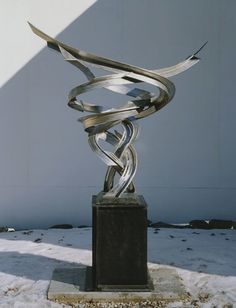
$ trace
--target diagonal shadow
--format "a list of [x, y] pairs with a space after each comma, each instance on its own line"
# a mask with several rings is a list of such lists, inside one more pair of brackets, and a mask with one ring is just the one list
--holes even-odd
[[[67, 94], [72, 87], [85, 81], [81, 73], [64, 61], [60, 55], [54, 54], [46, 46], [2, 87], [0, 94], [0, 138], [1, 142], [0, 161], [1, 176], [0, 181], [1, 206], [4, 213], [0, 219], [0, 225], [10, 225], [17, 229], [30, 228], [31, 226], [44, 228], [54, 224], [62, 223], [71, 223], [75, 225], [84, 224], [90, 222], [90, 211], [91, 195], [98, 192], [102, 184], [101, 175], [105, 173], [105, 169], [102, 163], [94, 156], [89, 148], [86, 135], [81, 125], [77, 120], [81, 115], [70, 110], [66, 105]], [[121, 48], [118, 43], [119, 39], [119, 24], [113, 20], [119, 18], [120, 10], [114, 9], [114, 0], [112, 5], [106, 1], [101, 0], [96, 3], [77, 19], [73, 22], [57, 37], [75, 46], [82, 46], [86, 50], [105, 55], [112, 53], [115, 58], [120, 58]], [[99, 100], [104, 100], [104, 96], [100, 96]], [[114, 49], [114, 41], [118, 42]], [[35, 40], [40, 39], [35, 36]]]
[[[0, 272], [8, 272], [17, 276], [22, 272], [23, 276], [32, 275], [28, 278], [38, 277], [40, 270], [36, 270], [36, 273], [28, 273], [28, 269], [36, 267], [42, 268], [44, 266], [52, 272], [54, 267], [64, 267], [71, 266], [77, 267], [85, 262], [87, 265], [91, 263], [92, 237], [92, 232], [91, 228], [83, 228], [85, 229], [61, 230], [47, 230], [19, 231], [11, 233], [1, 233], [0, 238], [2, 249], [0, 253]], [[173, 266], [191, 271], [223, 276], [236, 276], [236, 269], [234, 259], [234, 250], [235, 234], [234, 230], [214, 230], [214, 237], [211, 230], [196, 230], [197, 232], [190, 230], [186, 231], [170, 229], [162, 229], [156, 234], [152, 228], [148, 228], [148, 262], [162, 265]], [[76, 263], [63, 261], [64, 257], [71, 256], [77, 256], [78, 260]], [[30, 265], [21, 269], [17, 267], [25, 263]], [[8, 240], [8, 245], [4, 244], [4, 240]], [[37, 251], [45, 255], [36, 255]], [[171, 238], [170, 234], [175, 234]], [[38, 238], [40, 241], [36, 245]], [[44, 264], [38, 266], [37, 263]], [[19, 248], [22, 252], [17, 251]], [[46, 273], [41, 275], [47, 275]]]
[[42, 280], [50, 280], [52, 276], [52, 273], [55, 268], [73, 268], [83, 266], [87, 266], [79, 262], [78, 263], [74, 262], [64, 261], [53, 258], [33, 254], [29, 253], [20, 253], [16, 251], [12, 251], [10, 252], [0, 252], [0, 259], [1, 263], [0, 268], [0, 272], [8, 274], [15, 276], [22, 277], [35, 281]]
[[[165, 66], [173, 64], [202, 44], [211, 34], [213, 42], [210, 46], [206, 69], [199, 65], [195, 70], [189, 72], [176, 81], [176, 86], [183, 81], [181, 87], [182, 96], [177, 93], [178, 104], [173, 104], [166, 113], [163, 109], [162, 117], [154, 117], [147, 121], [143, 121], [144, 133], [143, 140], [159, 140], [147, 148], [144, 141], [138, 149], [146, 161], [142, 168], [142, 175], [137, 174], [136, 183], [147, 197], [151, 214], [161, 220], [184, 221], [190, 220], [193, 214], [201, 213], [201, 217], [210, 217], [213, 213], [221, 218], [234, 213], [235, 190], [210, 189], [218, 186], [218, 160], [216, 153], [217, 136], [213, 131], [218, 116], [215, 103], [218, 91], [211, 91], [218, 85], [213, 83], [209, 89], [207, 104], [203, 93], [206, 89], [203, 80], [211, 80], [212, 75], [218, 76], [217, 56], [214, 48], [218, 48], [218, 5], [212, 5], [213, 1], [207, 2], [208, 12], [205, 1], [192, 2], [190, 7], [187, 1], [181, 1], [181, 5], [172, 1], [131, 1], [99, 0], [64, 30], [57, 38], [69, 44], [96, 54], [148, 68]], [[0, 203], [1, 209], [0, 226], [8, 225], [17, 229], [34, 228], [46, 228], [53, 224], [69, 223], [75, 226], [91, 223], [91, 196], [101, 190], [105, 166], [92, 152], [87, 143], [87, 137], [77, 119], [80, 115], [66, 106], [66, 97], [69, 90], [84, 80], [82, 75], [59, 56], [44, 48], [5, 84], [0, 90], [0, 138], [1, 142], [0, 161]], [[121, 97], [102, 91], [84, 97], [88, 102], [109, 105], [119, 103]], [[205, 131], [208, 115], [213, 116], [209, 136]], [[47, 32], [47, 26], [35, 25]], [[227, 211], [221, 206], [228, 200]], [[199, 95], [188, 100], [196, 90]], [[147, 34], [150, 29], [154, 29], [149, 37]], [[172, 132], [178, 129], [177, 138]], [[180, 23], [183, 19], [188, 25]], [[200, 119], [204, 125], [199, 125]]]
[[[27, 231], [19, 231], [12, 233], [1, 233], [0, 236], [1, 245], [0, 258], [0, 275], [3, 273], [25, 278], [35, 281], [44, 280], [50, 280], [54, 269], [57, 268], [71, 268], [84, 267], [91, 264], [92, 259], [91, 248], [91, 232], [77, 230], [77, 232], [72, 232], [65, 230], [34, 230], [31, 232]], [[80, 235], [83, 234], [82, 238]]]

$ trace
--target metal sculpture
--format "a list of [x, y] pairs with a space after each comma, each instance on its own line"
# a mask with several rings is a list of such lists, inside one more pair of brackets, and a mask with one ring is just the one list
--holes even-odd
[[[148, 116], [158, 111], [171, 101], [175, 92], [175, 85], [167, 78], [178, 74], [188, 69], [200, 61], [196, 54], [204, 47], [206, 43], [196, 52], [185, 60], [173, 66], [156, 70], [149, 70], [101, 57], [95, 55], [67, 45], [49, 36], [29, 23], [33, 32], [47, 42], [48, 47], [53, 49], [61, 53], [65, 60], [75, 66], [84, 73], [88, 81], [74, 88], [69, 92], [68, 101], [68, 105], [72, 108], [81, 112], [88, 112], [93, 114], [79, 118], [88, 134], [88, 141], [91, 148], [108, 166], [105, 178], [103, 192], [105, 197], [118, 197], [125, 192], [134, 192], [135, 188], [132, 182], [137, 168], [137, 155], [133, 145], [138, 133], [138, 129], [137, 120]], [[96, 88], [105, 88], [111, 91], [126, 95], [134, 98], [119, 108], [115, 108], [104, 110], [102, 106], [95, 105], [87, 103], [81, 100], [77, 100], [77, 96]], [[158, 89], [157, 93], [153, 93], [136, 87], [133, 89], [126, 85], [141, 83], [142, 82], [153, 85]], [[96, 66], [113, 73], [105, 76], [96, 77], [84, 63], [85, 62], [92, 66]], [[104, 150], [98, 140], [104, 140], [114, 147], [114, 153]], [[122, 126], [124, 132], [110, 131], [119, 124]], [[119, 180], [115, 184], [115, 175], [119, 174]]]

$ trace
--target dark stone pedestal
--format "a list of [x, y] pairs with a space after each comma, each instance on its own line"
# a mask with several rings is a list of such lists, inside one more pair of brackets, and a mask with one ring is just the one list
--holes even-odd
[[120, 198], [103, 197], [103, 195], [93, 196], [93, 282], [95, 290], [109, 291], [110, 290], [125, 290], [123, 291], [138, 290], [143, 291], [148, 289], [147, 258], [147, 207], [143, 197], [133, 194], [125, 194]]

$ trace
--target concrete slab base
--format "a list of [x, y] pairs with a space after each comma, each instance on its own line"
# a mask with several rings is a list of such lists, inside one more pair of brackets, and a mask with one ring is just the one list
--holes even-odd
[[158, 269], [149, 268], [150, 287], [150, 291], [118, 291], [116, 292], [92, 291], [92, 274], [91, 267], [85, 266], [81, 266], [76, 268], [58, 268], [54, 270], [48, 293], [48, 299], [58, 302], [69, 304], [87, 303], [110, 302], [124, 303], [150, 301], [148, 302], [159, 301], [169, 301], [167, 302], [182, 300], [187, 300], [188, 295], [182, 282], [176, 271], [174, 269], [166, 268], [156, 268]]

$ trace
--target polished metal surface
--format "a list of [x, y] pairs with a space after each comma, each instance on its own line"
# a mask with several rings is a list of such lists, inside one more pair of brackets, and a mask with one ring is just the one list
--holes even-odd
[[[167, 78], [178, 74], [188, 69], [200, 61], [195, 55], [204, 47], [206, 43], [195, 53], [176, 65], [158, 70], [149, 70], [98, 56], [72, 47], [52, 38], [29, 23], [33, 32], [47, 42], [48, 47], [60, 52], [66, 61], [77, 67], [86, 77], [88, 81], [75, 87], [69, 92], [68, 101], [68, 106], [78, 111], [92, 113], [79, 119], [83, 125], [85, 130], [88, 134], [88, 141], [91, 148], [108, 166], [104, 184], [104, 195], [111, 197], [118, 197], [124, 192], [135, 192], [133, 180], [137, 167], [137, 154], [132, 144], [135, 140], [138, 134], [138, 129], [137, 120], [148, 116], [159, 110], [171, 101], [175, 92], [175, 85]], [[83, 93], [94, 90], [96, 88], [105, 88], [111, 91], [129, 96], [135, 99], [127, 101], [122, 107], [104, 110], [103, 106], [91, 104], [78, 99], [77, 97]], [[99, 67], [107, 71], [111, 72], [111, 74], [99, 77], [95, 77], [90, 68], [85, 65], [84, 62], [89, 65]], [[135, 87], [139, 83], [146, 83], [155, 86], [156, 92], [154, 93]], [[104, 149], [101, 145], [101, 139], [115, 147], [113, 153]], [[119, 132], [113, 128], [118, 125], [122, 126], [123, 131]], [[115, 184], [115, 177], [118, 173], [119, 178]], [[130, 85], [134, 85], [134, 89], [130, 89]]]

